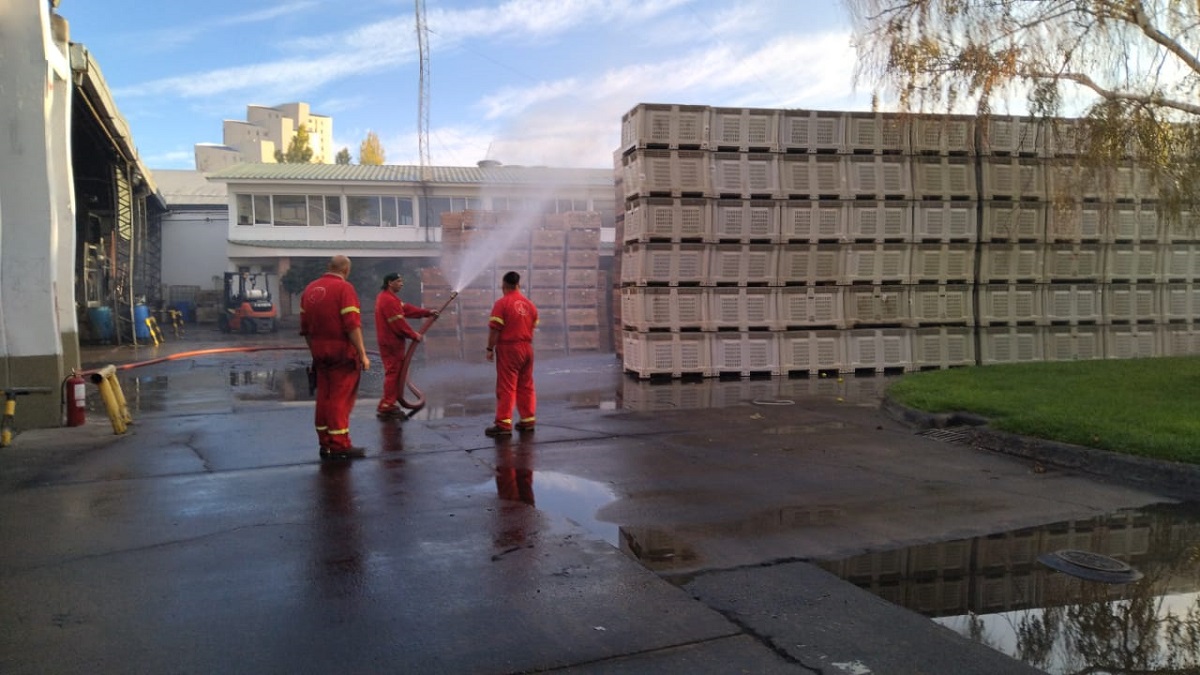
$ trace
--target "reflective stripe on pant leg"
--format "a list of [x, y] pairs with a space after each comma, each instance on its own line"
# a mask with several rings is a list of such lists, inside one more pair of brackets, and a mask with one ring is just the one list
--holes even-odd
[[360, 376], [358, 364], [353, 362], [345, 362], [330, 368], [331, 392], [327, 419], [330, 437], [329, 445], [334, 450], [346, 449], [352, 445], [349, 433], [351, 412], [355, 402]]

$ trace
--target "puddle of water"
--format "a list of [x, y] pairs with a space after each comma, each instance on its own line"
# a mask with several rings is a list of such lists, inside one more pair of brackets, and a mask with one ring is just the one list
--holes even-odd
[[597, 520], [596, 515], [602, 507], [614, 501], [616, 497], [609, 487], [601, 483], [558, 472], [535, 470], [509, 464], [502, 464], [495, 467], [496, 479], [473, 487], [474, 492], [494, 491], [501, 501], [523, 502], [553, 516], [565, 519], [596, 537], [616, 547], [619, 540], [618, 525]]
[[[823, 568], [891, 602], [912, 609], [965, 636], [1050, 673], [1109, 672], [1196, 672], [1200, 667], [1200, 504], [1157, 506], [1121, 512], [1086, 521], [1074, 521], [983, 537], [913, 547], [820, 564]], [[1062, 550], [1088, 551], [1116, 558], [1146, 575], [1138, 582], [1116, 585], [1087, 581], [1050, 569], [1037, 561], [1039, 555]]]

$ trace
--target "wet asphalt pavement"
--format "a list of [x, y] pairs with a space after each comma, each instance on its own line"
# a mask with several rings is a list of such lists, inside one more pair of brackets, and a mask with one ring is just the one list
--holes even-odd
[[[117, 437], [98, 408], [83, 427], [22, 432], [0, 455], [0, 603], [0, 673], [505, 673], [553, 671], [588, 673], [1010, 673], [1039, 672], [822, 571], [817, 563], [861, 554], [1083, 518], [1170, 500], [1156, 491], [1034, 466], [1031, 462], [917, 434], [879, 410], [884, 378], [643, 383], [624, 376], [612, 354], [539, 357], [538, 431], [495, 441], [482, 435], [492, 416], [492, 370], [488, 364], [414, 364], [412, 378], [429, 396], [428, 408], [404, 423], [374, 419], [380, 364], [365, 380], [352, 421], [352, 439], [370, 450], [369, 458], [348, 464], [319, 462], [300, 349], [184, 359], [121, 372], [134, 421], [128, 433]], [[159, 349], [86, 349], [87, 365], [136, 361], [178, 350], [244, 344], [301, 346], [294, 336], [244, 338], [202, 333]]]

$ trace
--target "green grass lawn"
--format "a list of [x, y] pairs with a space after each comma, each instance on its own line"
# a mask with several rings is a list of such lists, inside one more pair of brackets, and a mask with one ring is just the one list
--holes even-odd
[[962, 368], [906, 374], [887, 391], [895, 401], [911, 408], [934, 413], [964, 411], [988, 416], [991, 427], [1019, 434], [1145, 457], [1200, 464], [1200, 356], [1145, 359], [1034, 363]]

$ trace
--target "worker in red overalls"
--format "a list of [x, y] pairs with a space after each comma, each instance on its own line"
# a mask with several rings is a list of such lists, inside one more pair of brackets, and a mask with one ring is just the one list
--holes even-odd
[[354, 287], [346, 280], [351, 268], [350, 258], [337, 254], [331, 260], [326, 273], [306, 287], [301, 297], [301, 333], [305, 338], [311, 354], [316, 378], [315, 424], [320, 446], [320, 459], [353, 459], [365, 456], [365, 448], [353, 446], [349, 433], [349, 419], [356, 399], [361, 370], [369, 370], [370, 364], [363, 341], [359, 300]]
[[536, 421], [536, 397], [533, 378], [534, 358], [532, 343], [534, 329], [538, 322], [538, 311], [532, 302], [519, 291], [520, 275], [514, 271], [509, 271], [502, 278], [503, 295], [493, 306], [490, 317], [487, 350], [487, 361], [495, 361], [497, 373], [496, 391], [497, 405], [494, 424], [484, 431], [490, 437], [511, 436], [513, 428], [512, 413], [515, 405], [521, 418], [515, 426], [520, 431], [533, 431]]
[[439, 312], [403, 303], [398, 296], [404, 285], [404, 279], [398, 273], [389, 273], [383, 277], [383, 284], [375, 302], [375, 315], [376, 335], [385, 372], [383, 394], [377, 406], [377, 416], [381, 419], [405, 419], [406, 415], [397, 402], [406, 383], [401, 381], [401, 372], [406, 349], [406, 340], [411, 339], [419, 342], [423, 340], [423, 335], [414, 330], [405, 319], [437, 316]]

